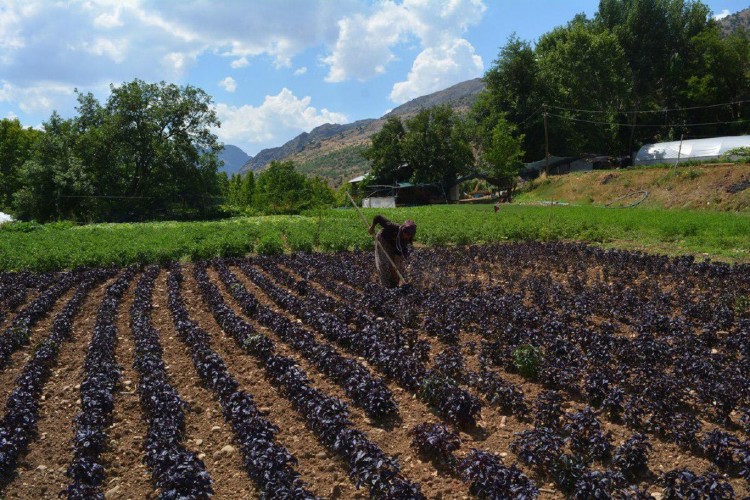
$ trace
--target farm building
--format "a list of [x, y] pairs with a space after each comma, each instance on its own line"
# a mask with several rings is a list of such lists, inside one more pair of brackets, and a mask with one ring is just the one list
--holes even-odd
[[743, 147], [750, 147], [750, 135], [743, 136], [733, 136], [665, 142], [645, 145], [638, 151], [634, 159], [634, 165], [650, 165], [664, 163], [677, 163], [678, 161], [715, 159], [732, 149]]

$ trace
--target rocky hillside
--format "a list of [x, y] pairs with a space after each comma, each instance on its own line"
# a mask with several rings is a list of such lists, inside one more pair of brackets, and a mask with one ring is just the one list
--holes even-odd
[[310, 175], [318, 175], [327, 179], [333, 184], [338, 185], [355, 176], [364, 173], [367, 169], [367, 163], [361, 156], [361, 151], [369, 145], [370, 137], [381, 129], [386, 119], [391, 116], [409, 117], [414, 115], [422, 109], [445, 104], [449, 105], [460, 111], [468, 109], [485, 86], [481, 79], [474, 79], [453, 86], [441, 91], [414, 99], [394, 109], [379, 119], [366, 119], [343, 125], [326, 124], [301, 134], [279, 147], [262, 150], [244, 165], [243, 171], [261, 169], [274, 160], [294, 160], [300, 171]]
[[724, 34], [728, 34], [739, 29], [750, 30], [750, 7], [730, 15], [720, 20], [719, 23]]
[[224, 145], [223, 149], [219, 154], [219, 159], [223, 161], [224, 165], [218, 171], [225, 172], [230, 176], [233, 174], [239, 172], [250, 158], [243, 150], [236, 146], [232, 145]]

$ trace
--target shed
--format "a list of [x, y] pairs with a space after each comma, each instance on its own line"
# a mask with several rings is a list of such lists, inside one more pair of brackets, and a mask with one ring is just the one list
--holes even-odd
[[0, 213], [0, 224], [7, 222], [12, 222], [14, 219], [8, 214], [1, 212]]
[[664, 142], [644, 145], [637, 153], [634, 160], [634, 165], [650, 165], [664, 163], [675, 163], [679, 161], [696, 160], [708, 160], [718, 158], [729, 150], [742, 147], [750, 147], [750, 135], [732, 136]]

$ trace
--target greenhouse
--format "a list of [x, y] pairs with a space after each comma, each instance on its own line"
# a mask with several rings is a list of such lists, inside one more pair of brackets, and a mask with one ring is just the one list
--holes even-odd
[[676, 163], [680, 161], [715, 159], [735, 148], [750, 147], [750, 135], [743, 136], [733, 136], [666, 142], [644, 145], [635, 156], [634, 165], [650, 165], [664, 163]]

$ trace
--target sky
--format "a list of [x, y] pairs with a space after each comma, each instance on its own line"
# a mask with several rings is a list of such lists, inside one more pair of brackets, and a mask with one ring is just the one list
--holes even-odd
[[[137, 79], [200, 87], [211, 96], [222, 126], [214, 131], [223, 143], [236, 145], [252, 156], [264, 148], [280, 146], [300, 133], [325, 123], [345, 123], [366, 118], [376, 118], [407, 101], [483, 75], [496, 58], [499, 49], [514, 31], [520, 38], [534, 43], [542, 34], [570, 20], [577, 12], [593, 17], [599, 0], [220, 0], [0, 0], [0, 118], [18, 118], [24, 126], [41, 127], [54, 110], [64, 118], [76, 116], [76, 91], [93, 93], [103, 104], [110, 93], [110, 86]], [[748, 0], [703, 0], [718, 17], [750, 7]]]

